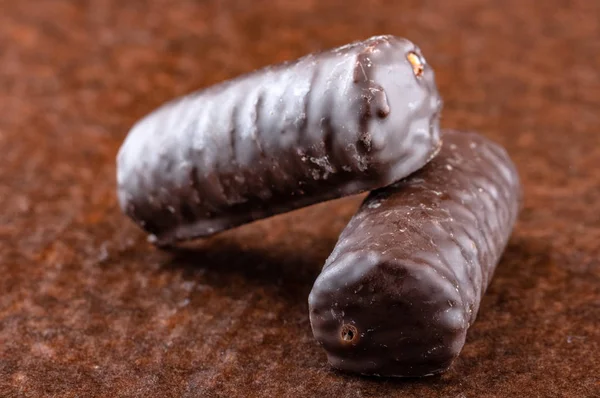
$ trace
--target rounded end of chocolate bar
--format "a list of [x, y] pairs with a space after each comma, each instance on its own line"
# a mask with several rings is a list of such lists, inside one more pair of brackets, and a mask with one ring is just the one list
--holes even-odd
[[[387, 36], [374, 44], [375, 50], [367, 46], [368, 51], [364, 57], [366, 65], [378, 65], [370, 71], [372, 81], [379, 85], [375, 91], [379, 95], [368, 102], [373, 107], [384, 100], [387, 111], [384, 117], [373, 117], [369, 119], [370, 149], [373, 163], [377, 165], [385, 165], [385, 182], [391, 184], [418, 170], [432, 158], [439, 148], [440, 142], [440, 132], [439, 121], [443, 102], [437, 88], [434, 70], [427, 62], [420, 49], [409, 40]], [[366, 66], [359, 63], [361, 72]], [[391, 51], [382, 51], [387, 47]], [[371, 110], [371, 114], [378, 114]]]
[[432, 375], [447, 370], [464, 345], [468, 323], [466, 312], [456, 287], [429, 267], [419, 264], [399, 263], [396, 259], [385, 258], [376, 253], [352, 252], [342, 255], [327, 265], [315, 283], [309, 297], [310, 319], [314, 336], [326, 351], [330, 365], [339, 370], [373, 376], [404, 377], [418, 377]]

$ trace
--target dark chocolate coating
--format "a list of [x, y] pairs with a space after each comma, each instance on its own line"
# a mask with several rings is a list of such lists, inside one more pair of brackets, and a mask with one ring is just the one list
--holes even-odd
[[371, 193], [343, 231], [338, 242], [315, 283], [309, 298], [310, 318], [314, 336], [325, 349], [332, 366], [341, 370], [369, 375], [408, 377], [424, 376], [446, 371], [464, 345], [467, 330], [474, 321], [482, 298], [516, 221], [520, 199], [520, 189], [517, 171], [504, 150], [484, 137], [471, 133], [444, 131], [442, 137], [444, 144], [438, 156], [422, 169], [401, 182]]
[[425, 64], [421, 75], [415, 73], [407, 57], [412, 51], [424, 62], [418, 48], [407, 40], [388, 36], [381, 36], [257, 71], [168, 103], [143, 119], [133, 127], [120, 150], [117, 160], [118, 194], [121, 208], [160, 243], [204, 236], [254, 220], [315, 203], [388, 185], [421, 168], [440, 149], [438, 123], [441, 101], [436, 88], [433, 71]]

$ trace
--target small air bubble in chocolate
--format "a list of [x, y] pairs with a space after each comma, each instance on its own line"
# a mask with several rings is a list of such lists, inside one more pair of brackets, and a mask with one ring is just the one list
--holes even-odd
[[344, 324], [341, 329], [340, 335], [343, 342], [348, 343], [356, 342], [356, 341], [358, 337], [358, 331], [356, 327], [352, 325], [348, 324]]

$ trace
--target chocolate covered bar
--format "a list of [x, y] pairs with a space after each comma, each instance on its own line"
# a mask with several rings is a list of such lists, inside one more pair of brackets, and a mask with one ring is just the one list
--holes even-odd
[[168, 103], [141, 120], [132, 128], [120, 150], [117, 159], [118, 198], [123, 211], [148, 232], [156, 243], [162, 244], [209, 235], [251, 221], [319, 202], [385, 186], [397, 181], [425, 165], [440, 147], [438, 122], [441, 103], [434, 80], [434, 74], [415, 45], [406, 40], [390, 36], [379, 36], [275, 66], [265, 68]]
[[315, 338], [324, 347], [331, 365], [340, 370], [368, 375], [412, 377], [432, 375], [447, 370], [462, 349], [468, 329], [475, 319], [482, 298], [509, 237], [517, 216], [521, 193], [517, 171], [504, 150], [484, 137], [470, 133], [443, 131], [444, 145], [438, 156], [422, 169], [402, 181], [371, 193], [344, 230], [314, 285], [309, 298], [310, 320]]

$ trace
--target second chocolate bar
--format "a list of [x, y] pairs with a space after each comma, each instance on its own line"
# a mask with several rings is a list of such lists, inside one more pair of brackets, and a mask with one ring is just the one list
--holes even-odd
[[314, 336], [323, 345], [333, 368], [370, 375], [395, 376], [424, 376], [445, 371], [463, 348], [468, 327], [474, 322], [483, 295], [509, 237], [517, 216], [520, 190], [517, 172], [509, 157], [501, 147], [476, 134], [447, 131], [442, 134], [444, 145], [439, 155], [420, 171], [395, 185], [372, 192], [341, 234], [338, 242], [315, 283], [309, 298], [310, 318]]
[[168, 244], [174, 241], [204, 236], [254, 220], [323, 201], [391, 184], [423, 166], [439, 149], [438, 119], [441, 103], [434, 80], [434, 75], [415, 45], [406, 40], [390, 36], [379, 36], [360, 42], [263, 69], [174, 101], [153, 112], [134, 126], [120, 150], [117, 161], [118, 196], [122, 209], [160, 243]]

